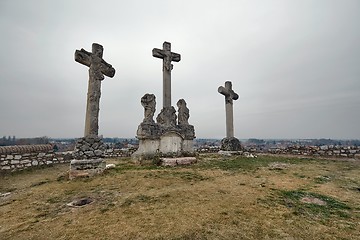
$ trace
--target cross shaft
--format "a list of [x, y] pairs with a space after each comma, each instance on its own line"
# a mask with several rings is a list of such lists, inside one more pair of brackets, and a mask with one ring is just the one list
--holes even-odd
[[237, 100], [239, 98], [238, 94], [233, 91], [232, 88], [232, 84], [230, 81], [226, 81], [225, 83], [225, 87], [221, 86], [218, 88], [218, 92], [223, 95], [225, 96], [225, 101], [226, 121], [226, 136], [227, 138], [234, 137], [233, 117], [233, 100]]
[[170, 63], [173, 61], [178, 63], [181, 59], [181, 55], [176, 53], [171, 52], [171, 43], [167, 42], [163, 42], [163, 49], [159, 49], [155, 48], [152, 51], [153, 58], [154, 57], [163, 59], [163, 108], [171, 107], [171, 71], [173, 67], [174, 66]]
[[104, 78], [104, 75], [112, 78], [115, 74], [115, 69], [102, 58], [103, 54], [103, 48], [100, 44], [94, 43], [92, 45], [92, 52], [88, 52], [83, 49], [75, 51], [75, 61], [89, 67], [89, 78], [87, 98], [87, 102], [85, 124], [84, 137], [93, 136], [98, 136], [98, 128], [99, 108], [101, 92], [101, 82]]

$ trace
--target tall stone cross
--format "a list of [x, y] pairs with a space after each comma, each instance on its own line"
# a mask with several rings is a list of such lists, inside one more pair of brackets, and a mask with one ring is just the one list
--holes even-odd
[[226, 136], [227, 138], [234, 137], [233, 117], [233, 100], [237, 100], [239, 97], [232, 89], [232, 84], [230, 81], [226, 81], [225, 83], [225, 87], [221, 86], [217, 89], [219, 93], [224, 95], [225, 97], [225, 101], [226, 119]]
[[101, 81], [104, 80], [104, 75], [112, 78], [115, 74], [115, 69], [109, 64], [103, 60], [103, 46], [94, 42], [92, 45], [92, 52], [88, 52], [83, 49], [75, 51], [75, 61], [89, 67], [89, 78], [87, 98], [87, 103], [85, 124], [85, 128], [84, 137], [92, 136], [97, 138], [98, 134], [98, 128], [99, 108], [101, 92]]
[[178, 63], [181, 59], [181, 55], [176, 53], [171, 52], [171, 43], [167, 42], [163, 42], [163, 49], [159, 49], [155, 48], [152, 50], [152, 54], [154, 58], [155, 57], [163, 59], [163, 108], [171, 107], [171, 70], [173, 69], [173, 65], [170, 63], [173, 61]]

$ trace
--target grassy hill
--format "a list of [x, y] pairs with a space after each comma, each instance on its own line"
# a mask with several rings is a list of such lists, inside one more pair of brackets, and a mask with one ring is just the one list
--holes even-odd
[[108, 163], [115, 163], [117, 167], [95, 178], [70, 181], [67, 178], [68, 165], [60, 165], [49, 168], [31, 170], [0, 176], [0, 239], [177, 239], [360, 239], [360, 161], [335, 160], [264, 156], [256, 158], [232, 157], [222, 157], [216, 154], [199, 155], [199, 162], [191, 166], [170, 168], [151, 166], [139, 166], [126, 159], [108, 159]]

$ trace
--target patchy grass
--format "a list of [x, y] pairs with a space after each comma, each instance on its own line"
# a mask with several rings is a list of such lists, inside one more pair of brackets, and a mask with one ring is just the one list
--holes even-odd
[[[260, 156], [256, 158], [246, 158], [238, 156], [226, 158], [215, 154], [200, 155], [198, 163], [191, 166], [173, 168], [148, 165], [144, 166], [136, 165], [129, 159], [111, 159], [107, 162], [116, 164], [116, 168], [94, 178], [69, 181], [67, 177], [68, 164], [0, 176], [0, 193], [8, 193], [0, 196], [0, 239], [169, 239], [360, 239], [360, 163], [355, 161], [340, 161], [267, 156]], [[80, 199], [91, 199], [91, 203], [79, 206], [70, 205]]]
[[287, 207], [291, 208], [293, 210], [293, 214], [298, 215], [302, 215], [310, 217], [323, 218], [327, 218], [337, 216], [342, 218], [345, 217], [349, 217], [348, 213], [351, 208], [346, 204], [329, 196], [324, 195], [316, 193], [302, 191], [300, 190], [281, 190], [280, 193], [281, 203]]

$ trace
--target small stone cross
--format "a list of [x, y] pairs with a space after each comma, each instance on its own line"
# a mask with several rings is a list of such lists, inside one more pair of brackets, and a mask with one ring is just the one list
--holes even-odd
[[232, 89], [232, 84], [230, 81], [226, 81], [225, 83], [225, 87], [221, 86], [218, 88], [218, 92], [223, 95], [225, 96], [226, 119], [226, 136], [227, 138], [234, 137], [233, 117], [233, 100], [237, 100], [239, 97]]
[[89, 67], [89, 80], [87, 98], [87, 103], [85, 125], [85, 130], [84, 137], [93, 136], [98, 136], [98, 126], [99, 108], [101, 92], [101, 81], [104, 80], [104, 75], [112, 78], [115, 74], [115, 69], [109, 64], [103, 60], [103, 46], [94, 42], [92, 45], [92, 52], [88, 52], [83, 49], [75, 51], [75, 61]]
[[173, 61], [178, 63], [181, 59], [181, 55], [176, 53], [171, 52], [171, 43], [167, 42], [163, 42], [163, 49], [159, 49], [155, 48], [152, 51], [153, 58], [154, 57], [163, 59], [163, 108], [171, 107], [171, 70], [173, 69], [173, 65], [170, 63]]

